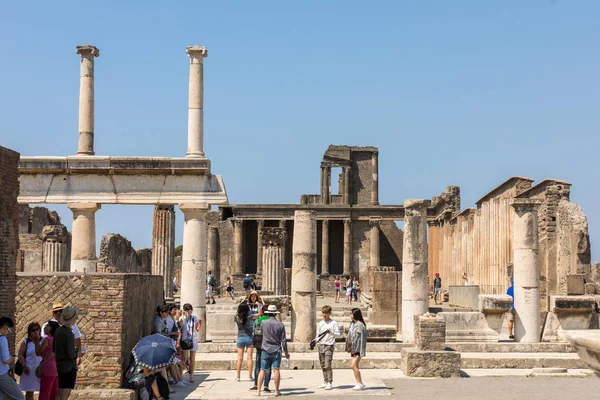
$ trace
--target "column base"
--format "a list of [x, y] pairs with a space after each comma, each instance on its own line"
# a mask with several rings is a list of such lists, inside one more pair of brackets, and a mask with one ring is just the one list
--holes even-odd
[[187, 158], [199, 158], [206, 159], [205, 154], [204, 152], [197, 152], [189, 153], [189, 151], [186, 155]]
[[87, 272], [89, 273], [96, 272], [97, 268], [97, 260], [71, 260], [71, 269], [70, 267], [71, 272]]

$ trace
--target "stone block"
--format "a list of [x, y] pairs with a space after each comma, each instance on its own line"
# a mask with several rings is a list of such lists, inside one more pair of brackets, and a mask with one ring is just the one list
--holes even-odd
[[401, 359], [401, 368], [406, 375], [410, 377], [456, 377], [460, 376], [461, 361], [461, 357], [460, 353], [443, 351], [425, 351], [410, 347], [401, 348], [402, 361]]
[[585, 295], [593, 295], [597, 294], [596, 285], [593, 283], [585, 283]]
[[445, 349], [446, 335], [446, 324], [444, 318], [436, 316], [435, 314], [428, 313], [421, 316], [415, 316], [415, 343], [418, 349], [423, 350], [434, 350], [439, 351]]
[[470, 285], [466, 286], [462, 285], [458, 285], [454, 286], [452, 284], [449, 288], [449, 304], [452, 306], [469, 308], [476, 309], [478, 306], [478, 297], [480, 293], [480, 289], [478, 285]]
[[561, 331], [568, 330], [585, 330], [594, 328], [597, 323], [595, 318], [596, 304], [596, 298], [593, 296], [575, 296], [551, 295], [549, 302], [549, 311], [544, 324], [542, 335], [542, 341], [547, 342], [566, 341], [560, 334]]
[[479, 312], [441, 312], [436, 315], [445, 319], [446, 325], [446, 343], [459, 342], [497, 342], [499, 337], [499, 333], [490, 328], [483, 313]]
[[511, 310], [513, 298], [508, 295], [479, 295], [479, 311], [483, 313], [485, 317], [489, 327], [495, 331], [500, 335], [505, 316], [505, 314]]
[[583, 274], [577, 274], [575, 275], [567, 275], [567, 295], [585, 295], [585, 283]]

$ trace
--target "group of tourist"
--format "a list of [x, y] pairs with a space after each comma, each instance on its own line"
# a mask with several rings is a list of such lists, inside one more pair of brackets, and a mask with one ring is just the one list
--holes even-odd
[[355, 276], [348, 276], [344, 277], [345, 283], [342, 287], [342, 277], [337, 276], [334, 281], [335, 293], [335, 304], [340, 302], [340, 291], [344, 289], [346, 298], [345, 304], [350, 304], [354, 301], [357, 302], [359, 301], [360, 293], [361, 289], [359, 279]]
[[[27, 337], [20, 342], [16, 355], [12, 355], [9, 350], [7, 336], [14, 331], [14, 322], [8, 317], [0, 317], [0, 398], [34, 400], [34, 392], [39, 392], [39, 400], [54, 400], [58, 398], [62, 400], [67, 400], [75, 386], [77, 371], [81, 358], [85, 353], [85, 347], [81, 348], [81, 334], [76, 324], [78, 316], [78, 311], [76, 307], [72, 306], [63, 307], [61, 303], [53, 303], [51, 311], [53, 317], [41, 326], [38, 322], [31, 322], [27, 328]], [[13, 375], [20, 376], [18, 385]]]
[[[251, 291], [247, 297], [238, 305], [237, 312], [233, 318], [238, 330], [236, 345], [238, 355], [236, 365], [236, 382], [241, 382], [241, 371], [245, 354], [247, 359], [248, 375], [248, 380], [254, 384], [249, 391], [256, 391], [257, 396], [261, 396], [261, 392], [270, 393], [269, 385], [272, 375], [275, 388], [275, 396], [280, 396], [280, 372], [282, 356], [286, 358], [289, 366], [290, 357], [287, 346], [286, 331], [283, 323], [276, 318], [280, 312], [275, 304], [266, 306], [257, 291]], [[317, 327], [317, 336], [311, 344], [311, 349], [318, 345], [318, 353], [324, 381], [318, 388], [328, 390], [333, 389], [333, 377], [332, 364], [335, 341], [341, 334], [340, 326], [331, 317], [333, 309], [329, 306], [323, 306], [321, 310], [323, 319]], [[353, 390], [363, 390], [365, 386], [362, 381], [359, 365], [361, 358], [365, 356], [366, 351], [367, 335], [366, 325], [359, 307], [351, 310], [351, 323], [345, 344], [345, 348], [352, 358], [351, 367], [354, 373], [356, 383]], [[257, 352], [253, 359], [254, 348]]]

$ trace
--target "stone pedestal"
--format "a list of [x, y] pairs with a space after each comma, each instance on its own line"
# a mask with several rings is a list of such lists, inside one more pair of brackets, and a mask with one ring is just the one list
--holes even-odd
[[369, 271], [372, 290], [372, 320], [374, 325], [394, 325], [398, 331], [401, 328], [402, 320], [402, 277], [401, 272], [396, 271], [394, 267], [369, 267]]
[[102, 207], [96, 203], [69, 203], [68, 206], [73, 213], [72, 235], [71, 258], [71, 271], [76, 272], [96, 272], [97, 261], [96, 252], [95, 212]]
[[151, 270], [153, 275], [159, 275], [163, 277], [164, 294], [165, 298], [173, 298], [174, 260], [175, 238], [175, 215], [174, 206], [170, 205], [157, 205], [154, 210], [152, 248], [152, 263]]
[[347, 219], [344, 222], [344, 238], [343, 261], [343, 276], [353, 276], [352, 263], [352, 227], [351, 220]]
[[271, 292], [275, 295], [285, 295], [284, 257], [283, 246], [284, 246], [287, 234], [283, 228], [262, 228], [260, 232], [261, 245], [262, 249], [262, 260], [263, 268], [262, 275], [263, 291]]
[[95, 154], [94, 149], [94, 57], [99, 57], [99, 49], [90, 45], [76, 46], [76, 53], [81, 56], [80, 69], [80, 84], [79, 107], [79, 138], [77, 155], [83, 155], [92, 156]]
[[415, 316], [415, 343], [418, 349], [422, 350], [445, 351], [446, 335], [446, 326], [444, 318], [434, 315], [436, 314], [427, 313], [421, 316]]
[[208, 56], [207, 48], [203, 46], [188, 46], [186, 52], [190, 58], [189, 91], [188, 128], [188, 142], [187, 157], [192, 157], [205, 158], [203, 148], [203, 58]]
[[234, 261], [234, 275], [244, 275], [243, 256], [243, 220], [232, 220], [233, 226], [234, 253], [233, 257]]
[[43, 272], [63, 272], [68, 271], [67, 268], [67, 247], [68, 231], [64, 225], [49, 225], [44, 227], [42, 231], [43, 249], [42, 256]]
[[414, 327], [414, 317], [428, 312], [428, 272], [427, 263], [428, 259], [427, 236], [427, 207], [431, 203], [427, 200], [406, 200], [404, 204], [405, 212], [403, 244], [402, 297], [402, 329], [403, 343], [414, 343], [415, 338]]
[[519, 342], [532, 343], [540, 341], [540, 301], [539, 280], [540, 270], [538, 254], [539, 247], [538, 238], [538, 227], [537, 208], [541, 203], [540, 199], [517, 198], [510, 202], [515, 211], [512, 215], [513, 246], [514, 286], [515, 324], [514, 330], [515, 340]]
[[181, 305], [188, 303], [192, 305], [193, 309], [193, 314], [202, 319], [202, 328], [198, 335], [199, 342], [205, 342], [206, 338], [206, 300], [205, 296], [206, 286], [206, 273], [207, 251], [205, 216], [208, 210], [208, 204], [180, 204], [179, 207], [184, 214], [183, 250], [182, 255], [181, 290]]
[[512, 304], [512, 297], [508, 295], [478, 295], [478, 309], [484, 315], [489, 327], [496, 332], [499, 338], [504, 320], [505, 320], [505, 314], [511, 310]]
[[425, 351], [410, 347], [402, 347], [401, 352], [402, 357], [401, 368], [406, 376], [413, 377], [460, 377], [461, 357], [459, 352], [436, 351]]
[[380, 266], [380, 228], [381, 220], [371, 220], [369, 222], [371, 227], [370, 236], [370, 249], [369, 266]]
[[330, 273], [329, 272], [329, 220], [322, 220], [322, 260], [321, 266], [322, 264], [321, 276], [328, 277]]
[[299, 342], [309, 342], [316, 336], [316, 292], [317, 288], [316, 275], [316, 234], [317, 230], [316, 226], [315, 211], [295, 211], [294, 224], [293, 251], [292, 278], [291, 286], [292, 292], [291, 300], [292, 304], [292, 340]]

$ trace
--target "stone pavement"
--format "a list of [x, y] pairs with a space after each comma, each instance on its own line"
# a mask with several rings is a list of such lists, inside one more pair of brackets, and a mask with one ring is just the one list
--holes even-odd
[[[572, 370], [560, 376], [541, 376], [531, 377], [531, 370], [524, 369], [496, 370], [463, 370], [465, 378], [444, 379], [440, 378], [406, 378], [400, 370], [367, 370], [361, 371], [367, 390], [358, 392], [351, 389], [354, 382], [351, 370], [334, 370], [334, 390], [326, 391], [315, 388], [321, 383], [322, 376], [321, 371], [287, 370], [283, 369], [282, 374], [281, 389], [283, 397], [292, 396], [299, 399], [318, 398], [326, 398], [332, 400], [340, 400], [352, 397], [357, 399], [385, 397], [406, 400], [429, 398], [440, 398], [444, 400], [488, 400], [524, 399], [531, 400], [553, 400], [597, 398], [597, 388], [600, 381], [588, 370]], [[254, 384], [250, 382], [234, 382], [235, 371], [196, 372], [196, 383], [188, 389], [180, 389], [169, 398], [173, 400], [193, 400], [198, 399], [227, 400], [256, 398], [254, 393], [247, 390]], [[246, 376], [242, 370], [242, 377]], [[271, 383], [270, 388], [275, 388]]]

